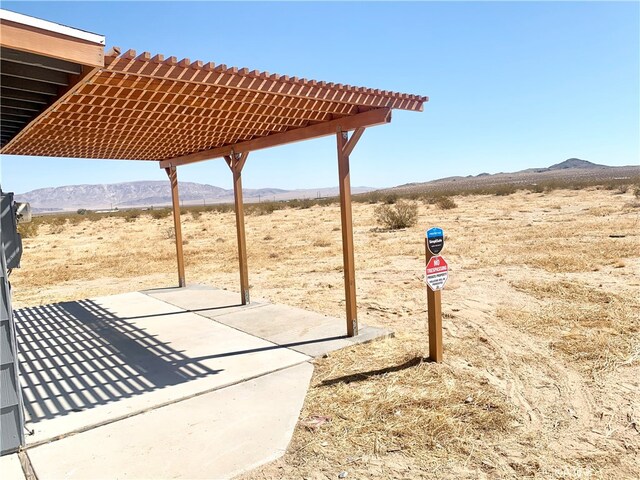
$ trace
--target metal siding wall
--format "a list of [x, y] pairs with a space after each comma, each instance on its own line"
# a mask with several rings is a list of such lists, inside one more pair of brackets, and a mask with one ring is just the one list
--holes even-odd
[[2, 244], [4, 251], [6, 268], [11, 269], [18, 267], [22, 251], [22, 244], [21, 237], [17, 231], [17, 223], [13, 207], [13, 193], [9, 192], [7, 193], [3, 192], [0, 205], [0, 230], [2, 233]]
[[[24, 426], [22, 398], [18, 376], [18, 363], [14, 321], [11, 306], [10, 289], [4, 251], [4, 243], [0, 249], [0, 258], [2, 274], [0, 281], [0, 288], [2, 300], [0, 307], [0, 455], [16, 451], [24, 442]], [[3, 195], [2, 207], [5, 207], [5, 196]], [[5, 208], [2, 208], [2, 213], [7, 213]], [[6, 222], [2, 222], [3, 228]]]

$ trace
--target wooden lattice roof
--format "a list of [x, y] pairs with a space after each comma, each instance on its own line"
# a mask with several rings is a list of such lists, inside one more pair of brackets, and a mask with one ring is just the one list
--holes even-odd
[[106, 159], [159, 160], [173, 159], [196, 153], [359, 114], [375, 109], [397, 109], [421, 111], [427, 97], [298, 78], [186, 59], [166, 58], [146, 52], [138, 55], [133, 49], [121, 54], [117, 48], [105, 56], [105, 66], [93, 69], [11, 140], [2, 150], [3, 154]]

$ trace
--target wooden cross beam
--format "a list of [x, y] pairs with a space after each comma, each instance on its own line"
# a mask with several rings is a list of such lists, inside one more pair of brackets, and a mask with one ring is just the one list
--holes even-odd
[[335, 135], [337, 131], [347, 132], [361, 128], [388, 123], [391, 121], [391, 108], [378, 108], [361, 113], [304, 127], [292, 129], [281, 133], [273, 134], [234, 144], [220, 147], [172, 159], [160, 161], [161, 168], [184, 165], [221, 157], [231, 156], [232, 152], [237, 153], [247, 153], [253, 151], [305, 140], [331, 135]]

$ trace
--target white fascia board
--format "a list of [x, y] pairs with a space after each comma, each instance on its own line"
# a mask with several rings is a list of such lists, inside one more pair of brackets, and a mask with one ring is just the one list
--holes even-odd
[[2, 9], [0, 9], [0, 19], [56, 33], [91, 42], [96, 44], [105, 45], [105, 36], [85, 31], [48, 21]]

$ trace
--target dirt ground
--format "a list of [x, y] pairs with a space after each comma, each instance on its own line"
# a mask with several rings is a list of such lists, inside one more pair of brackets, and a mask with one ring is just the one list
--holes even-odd
[[[630, 193], [591, 188], [543, 193], [519, 192], [509, 196], [456, 196], [457, 208], [446, 210], [420, 203], [417, 226], [400, 231], [379, 231], [374, 216], [375, 204], [353, 204], [359, 323], [392, 328], [397, 337], [347, 349], [317, 360], [314, 378], [289, 449], [281, 459], [246, 475], [245, 479], [424, 478], [637, 478], [640, 467], [640, 202]], [[26, 238], [22, 269], [13, 272], [14, 308], [171, 285], [177, 280], [171, 218], [154, 219], [144, 215], [132, 221], [116, 218], [43, 226], [34, 238]], [[300, 209], [287, 209], [246, 217], [251, 295], [344, 318], [339, 206], [331, 205]], [[183, 216], [187, 281], [238, 290], [234, 213], [207, 212]], [[443, 294], [445, 360], [441, 365], [422, 361], [427, 354], [426, 299], [424, 280], [424, 230], [436, 224], [446, 231], [444, 255], [450, 266], [450, 277]]]

